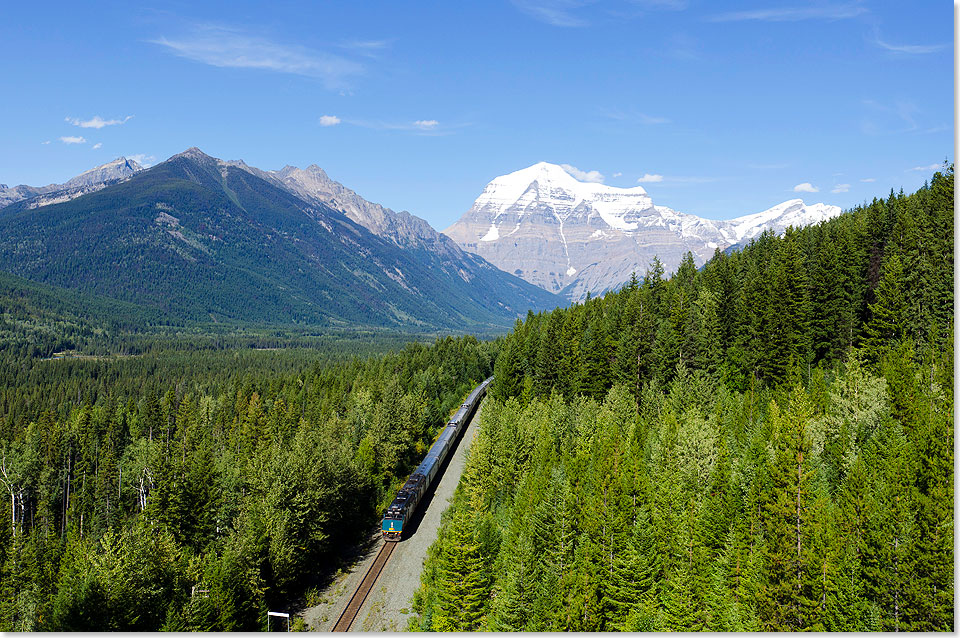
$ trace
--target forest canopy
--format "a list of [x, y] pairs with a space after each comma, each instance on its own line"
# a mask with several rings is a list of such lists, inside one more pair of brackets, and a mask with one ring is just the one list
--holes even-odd
[[954, 601], [953, 508], [954, 174], [951, 166], [914, 194], [892, 193], [816, 226], [763, 235], [739, 252], [720, 253], [698, 271], [690, 254], [668, 279], [658, 261], [618, 292], [553, 312], [528, 315], [506, 339], [495, 364], [495, 379], [461, 483], [424, 571], [412, 628], [465, 631], [781, 631], [952, 631]]
[[240, 349], [163, 350], [135, 356], [22, 362], [6, 371], [0, 434], [0, 480], [6, 497], [0, 535], [0, 628], [6, 631], [66, 630], [183, 631], [263, 629], [266, 609], [288, 608], [323, 571], [335, 572], [343, 549], [364, 539], [386, 501], [417, 463], [450, 414], [477, 382], [490, 375], [498, 343], [448, 337], [371, 357], [348, 357], [305, 348], [275, 351]]

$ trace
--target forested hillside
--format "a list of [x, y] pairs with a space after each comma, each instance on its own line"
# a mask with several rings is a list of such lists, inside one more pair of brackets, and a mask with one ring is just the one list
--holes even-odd
[[348, 328], [434, 331], [503, 330], [528, 308], [554, 308], [560, 299], [457, 249], [445, 258], [422, 247], [405, 247], [375, 234], [324, 203], [302, 200], [273, 180], [268, 181], [239, 166], [211, 158], [194, 147], [124, 181], [72, 200], [33, 209], [29, 199], [0, 209], [0, 270], [37, 282], [109, 301], [122, 321], [134, 314], [129, 306], [142, 306], [142, 317], [177, 324], [217, 323], [323, 327], [328, 330]]
[[506, 340], [495, 365], [496, 379], [460, 486], [425, 570], [413, 627], [437, 630], [711, 630], [952, 631], [954, 622], [953, 485], [953, 263], [954, 175], [952, 165], [914, 195], [891, 194], [815, 227], [762, 236], [740, 252], [717, 255], [698, 272], [689, 256], [668, 280], [656, 261], [644, 277], [619, 291], [568, 309], [528, 316]]
[[384, 503], [421, 457], [438, 429], [474, 384], [490, 374], [498, 344], [447, 337], [430, 345], [412, 344], [398, 352], [364, 359], [338, 357], [307, 349], [272, 352], [237, 350], [164, 351], [123, 358], [4, 362], [0, 419], [0, 514], [0, 629], [7, 631], [66, 630], [262, 630], [266, 610], [287, 607], [324, 573], [337, 570], [342, 551], [366, 535]]

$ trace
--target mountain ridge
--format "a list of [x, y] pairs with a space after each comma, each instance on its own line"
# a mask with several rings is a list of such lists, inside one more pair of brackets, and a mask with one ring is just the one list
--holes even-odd
[[12, 204], [28, 199], [34, 199], [34, 208], [69, 200], [100, 189], [108, 185], [128, 178], [144, 168], [134, 160], [122, 156], [111, 161], [88, 170], [60, 184], [51, 184], [39, 187], [35, 187], [22, 184], [10, 187], [0, 183], [0, 209]]
[[454, 330], [507, 326], [528, 310], [555, 307], [561, 300], [497, 269], [469, 252], [462, 262], [440, 263], [374, 234], [339, 211], [317, 201], [307, 201], [251, 171], [191, 148], [130, 178], [74, 200], [44, 207], [42, 215], [25, 200], [0, 210], [0, 269], [35, 281], [131, 301], [196, 320], [241, 319], [279, 323], [314, 323], [332, 326], [355, 325], [400, 326]]

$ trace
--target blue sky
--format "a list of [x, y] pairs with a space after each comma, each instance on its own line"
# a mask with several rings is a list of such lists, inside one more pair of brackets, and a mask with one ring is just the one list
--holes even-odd
[[756, 212], [793, 197], [849, 207], [896, 189], [915, 190], [954, 149], [953, 6], [941, 1], [712, 2], [692, 0], [494, 0], [482, 2], [171, 2], [154, 5], [127, 2], [7, 3], [0, 26], [3, 98], [0, 102], [0, 183], [41, 185], [60, 181], [121, 155], [156, 163], [193, 145], [223, 159], [240, 159], [264, 169], [315, 163], [367, 199], [417, 214], [442, 230], [465, 212], [490, 179], [540, 161], [569, 164], [615, 187], [643, 184], [657, 204], [710, 218], [726, 218]]

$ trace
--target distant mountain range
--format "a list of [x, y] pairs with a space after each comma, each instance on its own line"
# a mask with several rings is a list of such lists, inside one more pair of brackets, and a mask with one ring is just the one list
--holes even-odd
[[126, 179], [143, 169], [136, 161], [122, 157], [87, 171], [69, 180], [63, 184], [52, 184], [40, 187], [21, 185], [10, 187], [0, 183], [0, 208], [4, 207], [22, 200], [31, 199], [31, 207], [38, 207], [69, 200], [101, 189], [109, 185]]
[[654, 204], [643, 187], [623, 188], [579, 181], [560, 166], [543, 162], [492, 180], [462, 218], [443, 232], [465, 249], [478, 254], [505, 271], [573, 301], [621, 287], [635, 271], [640, 278], [656, 255], [669, 273], [675, 269], [686, 252], [691, 251], [699, 266], [716, 252], [746, 242], [768, 229], [780, 234], [789, 226], [798, 227], [818, 223], [842, 213], [839, 207], [822, 204], [807, 205], [800, 199], [786, 201], [765, 211], [725, 221], [709, 220]]
[[237, 161], [221, 161], [193, 148], [147, 170], [122, 158], [59, 185], [37, 188], [20, 186], [0, 191], [0, 270], [39, 282], [139, 304], [177, 318], [204, 321], [399, 327], [429, 330], [481, 330], [505, 327], [529, 310], [550, 309], [563, 302], [560, 298], [498, 269], [432, 229], [424, 220], [373, 204], [329, 178], [317, 166], [264, 171]]

